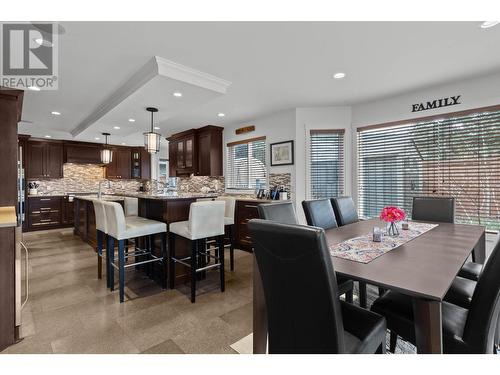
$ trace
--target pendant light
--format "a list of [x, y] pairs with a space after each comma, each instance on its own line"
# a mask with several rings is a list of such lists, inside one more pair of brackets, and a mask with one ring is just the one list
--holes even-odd
[[149, 107], [145, 109], [151, 113], [151, 127], [150, 132], [148, 132], [144, 133], [144, 138], [145, 148], [148, 152], [152, 154], [154, 153], [158, 153], [160, 148], [160, 141], [161, 135], [157, 133], [154, 132], [153, 117], [155, 112], [158, 112], [158, 109], [153, 107]]
[[108, 164], [112, 162], [113, 152], [108, 146], [108, 144], [107, 139], [110, 134], [111, 133], [102, 133], [103, 136], [105, 136], [105, 144], [103, 148], [102, 148], [100, 152], [101, 158], [101, 163], [106, 164]]

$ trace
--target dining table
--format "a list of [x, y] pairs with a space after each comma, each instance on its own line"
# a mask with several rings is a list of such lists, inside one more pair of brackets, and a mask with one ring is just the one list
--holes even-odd
[[[485, 263], [485, 227], [477, 225], [440, 223], [436, 227], [378, 257], [367, 263], [331, 256], [332, 266], [337, 274], [372, 285], [402, 293], [412, 298], [412, 303], [416, 337], [417, 353], [443, 353], [442, 326], [442, 318], [441, 311], [443, 299], [461, 268], [473, 252], [476, 263]], [[257, 263], [254, 255], [253, 276], [253, 350], [255, 354], [267, 352], [267, 315], [263, 287]], [[325, 235], [329, 247], [350, 239], [372, 232], [374, 227], [382, 227], [386, 225], [377, 218], [360, 221], [337, 228], [325, 230]]]

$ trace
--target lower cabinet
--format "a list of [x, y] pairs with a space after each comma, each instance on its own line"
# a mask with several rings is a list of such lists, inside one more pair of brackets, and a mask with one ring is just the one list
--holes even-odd
[[247, 225], [248, 221], [255, 218], [259, 218], [258, 210], [257, 208], [260, 203], [265, 203], [268, 201], [258, 200], [237, 200], [235, 210], [235, 224], [234, 233], [235, 247], [239, 249], [248, 251], [252, 251], [252, 244], [249, 230]]
[[44, 195], [43, 197], [28, 197], [28, 213], [27, 217], [28, 223], [28, 231], [58, 228], [62, 225], [62, 197], [56, 196], [49, 197]]
[[74, 220], [74, 203], [69, 201], [68, 196], [44, 196], [36, 197], [30, 196], [27, 201], [27, 213], [26, 217], [27, 221], [27, 231], [31, 231], [69, 227], [73, 226]]

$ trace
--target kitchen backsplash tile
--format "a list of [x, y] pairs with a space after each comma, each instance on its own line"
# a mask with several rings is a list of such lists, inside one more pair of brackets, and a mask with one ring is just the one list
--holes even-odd
[[[104, 168], [100, 166], [92, 164], [79, 164], [67, 163], [63, 165], [63, 179], [57, 179], [33, 180], [28, 180], [28, 182], [36, 181], [39, 185], [38, 190], [38, 195], [63, 195], [67, 193], [79, 193], [98, 192], [99, 182], [104, 179]], [[111, 180], [109, 185], [104, 183], [103, 190], [104, 193], [111, 193], [134, 192], [138, 191], [142, 181], [132, 180]]]
[[221, 194], [224, 192], [225, 186], [225, 182], [224, 177], [220, 176], [193, 176], [189, 177], [179, 177], [179, 192], [202, 192], [202, 188], [206, 187], [215, 192]]
[[269, 178], [269, 188], [279, 187], [283, 186], [285, 190], [289, 193], [289, 197], [290, 199], [293, 194], [293, 192], [291, 188], [291, 174], [289, 173], [270, 173]]

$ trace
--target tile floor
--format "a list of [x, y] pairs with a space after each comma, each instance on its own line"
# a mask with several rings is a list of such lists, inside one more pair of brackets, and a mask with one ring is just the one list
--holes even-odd
[[142, 273], [129, 269], [126, 275], [126, 301], [120, 305], [117, 290], [109, 293], [104, 280], [97, 279], [97, 258], [92, 248], [73, 235], [71, 229], [26, 233], [23, 238], [30, 251], [30, 291], [29, 300], [23, 311], [22, 340], [1, 353], [236, 353], [229, 346], [252, 332], [252, 259], [250, 254], [236, 250], [235, 272], [226, 271], [226, 293], [219, 293], [218, 272], [209, 272], [206, 280], [200, 283], [195, 304], [191, 304], [189, 298], [189, 285], [180, 285], [174, 290], [163, 290]]

